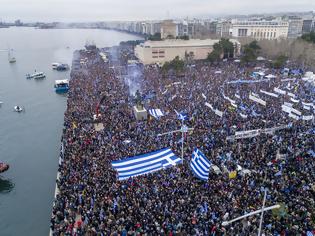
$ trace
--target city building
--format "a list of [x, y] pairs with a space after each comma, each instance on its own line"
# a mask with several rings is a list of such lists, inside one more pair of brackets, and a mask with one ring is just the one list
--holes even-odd
[[247, 20], [243, 21], [233, 20], [232, 23], [232, 27], [230, 31], [230, 35], [234, 37], [249, 37], [257, 39], [255, 40], [268, 39], [272, 39], [287, 38], [288, 36], [288, 32], [289, 24], [287, 21], [277, 20], [268, 21], [262, 20]]
[[302, 34], [303, 23], [303, 19], [299, 17], [293, 16], [292, 16], [288, 18], [289, 25], [288, 30], [288, 38], [296, 38], [301, 36]]
[[171, 38], [176, 38], [177, 34], [177, 28], [176, 23], [175, 23], [171, 20], [166, 20], [161, 23], [161, 37], [162, 39]]
[[[162, 64], [168, 61], [173, 60], [177, 55], [181, 59], [185, 59], [187, 55], [192, 55], [194, 59], [199, 60], [207, 58], [208, 54], [212, 52], [214, 44], [219, 42], [219, 40], [208, 39], [202, 40], [198, 39], [182, 40], [176, 39], [178, 40], [172, 39], [173, 40], [153, 41], [147, 41], [141, 44], [136, 46], [135, 50], [135, 54], [139, 61], [145, 64]], [[235, 45], [235, 55], [239, 55], [240, 51], [240, 43], [234, 39], [229, 40]]]
[[222, 22], [217, 22], [216, 25], [216, 35], [218, 35], [220, 37], [227, 37], [231, 36], [231, 31], [232, 25], [231, 21], [220, 21]]
[[315, 31], [315, 23], [313, 19], [306, 19], [304, 20], [303, 21], [302, 32], [303, 34], [313, 32], [311, 31]]

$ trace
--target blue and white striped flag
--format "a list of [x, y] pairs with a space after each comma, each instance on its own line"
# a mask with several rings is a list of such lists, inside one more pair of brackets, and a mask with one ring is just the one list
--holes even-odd
[[203, 180], [207, 181], [211, 164], [211, 163], [199, 149], [195, 148], [195, 149], [192, 155], [192, 159], [190, 163], [190, 166], [195, 176]]
[[312, 231], [307, 231], [306, 234], [308, 236], [314, 236], [314, 235]]
[[121, 180], [128, 179], [128, 178], [146, 174], [154, 172], [163, 169], [174, 166], [183, 161], [175, 155], [170, 148], [165, 148], [160, 150], [138, 156], [132, 157], [117, 161], [114, 161], [111, 163], [113, 168], [118, 172], [118, 179]]
[[158, 119], [163, 116], [164, 116], [163, 112], [159, 109], [150, 109], [149, 112], [150, 115], [157, 119]]
[[177, 118], [182, 121], [187, 120], [188, 120], [188, 115], [186, 113], [180, 112], [180, 113], [175, 110], [176, 114], [177, 114]]

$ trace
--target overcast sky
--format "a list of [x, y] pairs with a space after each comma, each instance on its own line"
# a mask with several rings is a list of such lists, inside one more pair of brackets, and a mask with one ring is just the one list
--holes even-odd
[[0, 0], [0, 18], [4, 21], [11, 21], [17, 19], [25, 21], [92, 21], [121, 20], [134, 20], [155, 19], [176, 18], [201, 16], [206, 17], [212, 17], [220, 15], [263, 13], [267, 13], [291, 11], [310, 11], [315, 10], [315, 0]]

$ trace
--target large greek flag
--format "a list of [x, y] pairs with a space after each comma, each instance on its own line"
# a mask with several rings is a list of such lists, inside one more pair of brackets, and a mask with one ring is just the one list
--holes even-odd
[[114, 161], [111, 163], [113, 168], [118, 172], [118, 179], [121, 180], [127, 179], [131, 177], [142, 175], [154, 172], [163, 169], [174, 166], [183, 161], [175, 155], [170, 148], [165, 148], [160, 150], [149, 153], [133, 157], [132, 157], [117, 161]]
[[211, 163], [205, 156], [201, 151], [196, 148], [195, 149], [192, 155], [192, 159], [190, 163], [190, 166], [192, 170], [196, 177], [206, 181], [208, 180], [209, 171], [211, 166]]
[[150, 115], [157, 119], [158, 119], [163, 116], [164, 116], [163, 112], [159, 109], [150, 109], [149, 112]]

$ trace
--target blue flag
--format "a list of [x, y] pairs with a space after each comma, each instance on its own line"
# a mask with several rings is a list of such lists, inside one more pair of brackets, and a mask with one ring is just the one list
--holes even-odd
[[207, 181], [211, 164], [211, 163], [205, 156], [201, 151], [196, 148], [195, 149], [192, 155], [192, 159], [190, 163], [190, 166], [195, 176], [203, 180]]
[[150, 173], [166, 168], [174, 166], [183, 161], [175, 155], [170, 148], [166, 148], [157, 151], [137, 156], [128, 158], [121, 160], [111, 162], [112, 166], [118, 173], [118, 179], [121, 180], [127, 179], [131, 177], [142, 175]]

